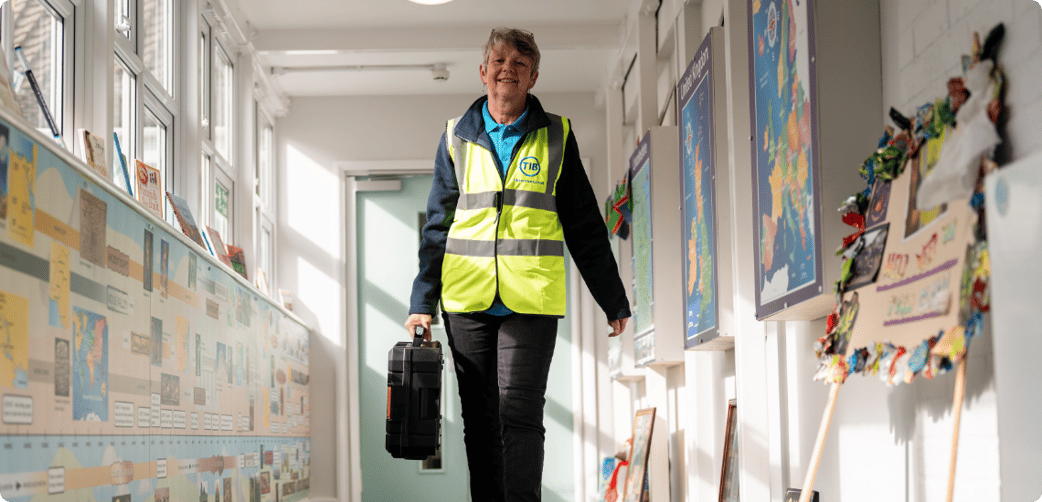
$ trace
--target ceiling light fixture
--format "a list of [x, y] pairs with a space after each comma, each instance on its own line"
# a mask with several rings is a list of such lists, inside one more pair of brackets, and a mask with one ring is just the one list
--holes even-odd
[[380, 65], [337, 65], [315, 66], [273, 66], [270, 70], [271, 75], [278, 76], [296, 72], [331, 72], [354, 71], [385, 71], [408, 70], [426, 70], [430, 71], [432, 80], [440, 82], [448, 80], [450, 74], [445, 63], [435, 63], [433, 64], [402, 64]]
[[447, 3], [453, 0], [408, 0], [411, 2], [422, 5], [439, 5]]

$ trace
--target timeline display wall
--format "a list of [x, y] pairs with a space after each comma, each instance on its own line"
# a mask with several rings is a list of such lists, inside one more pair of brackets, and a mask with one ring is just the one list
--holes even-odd
[[46, 138], [5, 114], [0, 117], [0, 451], [0, 495], [8, 501], [88, 500], [122, 502], [180, 500], [223, 502], [306, 499], [310, 472], [309, 330], [175, 229], [157, 219]]

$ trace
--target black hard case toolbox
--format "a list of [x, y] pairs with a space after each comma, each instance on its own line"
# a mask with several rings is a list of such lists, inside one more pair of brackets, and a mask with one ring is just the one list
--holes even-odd
[[388, 360], [388, 391], [386, 433], [386, 449], [393, 457], [417, 460], [422, 460], [435, 454], [440, 444], [441, 418], [441, 395], [443, 360], [441, 344], [436, 341], [421, 344], [422, 334], [417, 334], [412, 342], [399, 342], [390, 350]]

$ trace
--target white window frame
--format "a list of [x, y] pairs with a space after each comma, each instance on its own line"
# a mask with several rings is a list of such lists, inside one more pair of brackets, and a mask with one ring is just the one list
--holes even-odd
[[[69, 0], [26, 0], [39, 2], [53, 15], [60, 18], [62, 22], [61, 41], [55, 41], [55, 48], [60, 47], [60, 64], [57, 57], [52, 83], [57, 89], [62, 103], [46, 103], [67, 148], [72, 148], [74, 135], [73, 112], [75, 81], [75, 69], [77, 65], [77, 53], [74, 33], [77, 33], [77, 13], [76, 4]], [[21, 72], [21, 66], [14, 54], [13, 40], [9, 34], [13, 32], [12, 16], [7, 13], [13, 3], [9, 1], [2, 1], [3, 13], [0, 17], [2, 24], [0, 31], [2, 38], [0, 45], [12, 76]]]
[[[275, 122], [259, 100], [254, 100], [254, 144], [255, 160], [254, 181], [255, 187], [253, 191], [255, 221], [255, 244], [258, 268], [264, 268], [269, 290], [264, 292], [272, 295], [277, 289], [275, 282], [277, 263], [277, 242], [276, 189]], [[271, 234], [270, 249], [263, 250], [264, 241], [262, 237], [265, 230]], [[262, 152], [262, 146], [266, 146], [261, 136], [270, 128], [271, 137], [266, 150]], [[262, 172], [261, 166], [264, 156], [268, 159], [268, 173]], [[266, 264], [262, 258], [266, 251], [269, 260]], [[263, 179], [266, 173], [269, 179]]]

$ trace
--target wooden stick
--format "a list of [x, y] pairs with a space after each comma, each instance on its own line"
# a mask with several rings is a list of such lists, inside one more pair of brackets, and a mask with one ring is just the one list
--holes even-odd
[[950, 457], [949, 474], [947, 492], [947, 502], [953, 502], [958, 447], [960, 431], [961, 416], [963, 401], [965, 395], [966, 379], [966, 360], [964, 359], [958, 366], [954, 391], [953, 414], [954, 419]]
[[810, 502], [816, 477], [820, 464], [823, 451], [829, 428], [835, 408], [841, 383], [833, 383], [823, 416], [816, 441], [812, 462], [807, 472], [801, 493], [800, 502]]

